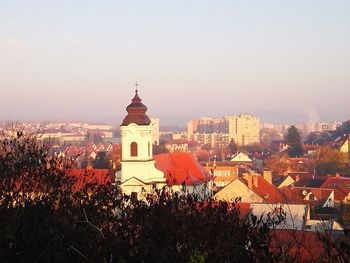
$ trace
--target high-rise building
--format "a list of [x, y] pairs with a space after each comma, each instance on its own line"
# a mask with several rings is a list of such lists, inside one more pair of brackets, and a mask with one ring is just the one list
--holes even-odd
[[333, 131], [337, 129], [341, 124], [342, 123], [334, 121], [332, 122], [326, 122], [320, 121], [322, 122], [317, 122], [315, 125], [315, 131], [318, 132]]
[[259, 119], [251, 114], [243, 114], [236, 116], [230, 116], [224, 117], [228, 120], [229, 134], [229, 140], [233, 139], [237, 144], [242, 145], [247, 145], [257, 143], [259, 143], [260, 129], [260, 124]]
[[151, 124], [150, 124], [152, 128], [152, 143], [156, 145], [159, 145], [159, 139], [160, 135], [159, 130], [159, 119], [157, 118], [150, 118], [151, 122]]
[[[217, 144], [224, 144], [228, 143], [232, 138], [238, 145], [246, 145], [255, 143], [259, 143], [260, 129], [259, 119], [251, 114], [242, 114], [237, 116], [226, 116], [222, 118], [207, 118], [209, 117], [189, 121], [187, 126], [188, 130], [188, 138], [198, 141], [206, 141], [213, 140], [218, 141], [218, 137], [221, 141]], [[211, 145], [216, 145], [217, 143], [212, 142]], [[218, 136], [209, 136], [215, 134]]]

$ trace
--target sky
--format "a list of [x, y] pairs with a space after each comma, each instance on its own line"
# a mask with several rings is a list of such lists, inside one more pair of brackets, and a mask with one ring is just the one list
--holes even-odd
[[149, 115], [160, 118], [162, 124], [186, 125], [187, 120], [204, 116], [218, 117], [249, 112], [254, 114], [263, 121], [289, 123], [323, 120], [328, 121], [334, 120], [343, 121], [350, 118], [349, 102], [350, 90], [350, 1], [298, 0], [293, 1], [271, 0], [222, 0], [218, 1], [200, 0], [153, 1], [115, 0], [94, 1], [84, 0], [37, 1], [31, 0], [0, 0], [0, 120], [86, 120], [119, 124], [126, 113], [125, 109], [134, 94], [135, 82], [139, 82], [139, 94], [148, 108]]

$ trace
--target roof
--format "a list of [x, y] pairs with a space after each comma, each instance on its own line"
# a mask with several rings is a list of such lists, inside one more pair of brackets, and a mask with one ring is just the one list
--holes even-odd
[[77, 181], [75, 183], [73, 187], [74, 191], [78, 191], [82, 189], [86, 184], [95, 184], [96, 186], [105, 184], [110, 183], [114, 181], [113, 174], [112, 170], [104, 169], [96, 169], [89, 168], [85, 169], [73, 169], [69, 170], [67, 174], [70, 176], [74, 177]]
[[317, 189], [311, 189], [310, 192], [312, 192], [317, 199], [317, 200], [322, 201], [326, 201], [329, 197], [333, 191], [334, 190], [324, 189], [319, 188]]
[[236, 154], [232, 157], [231, 162], [252, 162], [252, 161], [249, 157], [249, 156], [241, 152], [240, 152]]
[[[323, 203], [327, 201], [331, 194], [332, 194], [333, 190], [328, 189], [316, 188], [311, 188], [305, 187], [307, 188], [300, 187], [286, 186], [279, 189], [280, 192], [286, 202], [294, 204], [315, 204], [319, 202]], [[314, 195], [316, 199], [315, 200], [311, 199], [306, 199], [306, 197], [311, 193]]]
[[266, 181], [263, 176], [258, 176], [258, 187], [255, 187], [255, 185], [253, 185], [253, 189], [252, 190], [262, 197], [263, 197], [265, 201], [272, 202], [280, 202], [281, 198], [280, 194], [275, 186]]
[[231, 171], [237, 171], [239, 167], [240, 166], [234, 165], [230, 164], [232, 165], [222, 166], [205, 166], [206, 169], [209, 170], [213, 169], [214, 170]]
[[335, 147], [340, 147], [350, 139], [350, 135], [349, 134], [345, 134], [341, 136], [339, 136], [332, 142], [332, 146]]
[[337, 201], [344, 201], [344, 200], [348, 194], [349, 193], [347, 193], [342, 190], [338, 188], [337, 188], [335, 189], [334, 190], [334, 200]]
[[306, 187], [317, 188], [321, 187], [326, 179], [324, 178], [314, 178], [316, 179], [310, 178], [302, 178], [299, 180], [294, 182], [294, 186], [297, 187]]
[[[264, 201], [273, 203], [280, 202], [282, 199], [281, 195], [278, 191], [276, 187], [265, 180], [263, 176], [258, 176], [254, 175], [257, 179], [257, 187], [253, 182], [251, 190], [264, 199]], [[248, 186], [246, 178], [245, 182]]]
[[303, 198], [302, 191], [299, 189], [288, 186], [285, 186], [278, 189], [281, 195], [283, 202], [283, 203], [298, 204], [304, 204], [305, 202]]
[[204, 167], [199, 164], [190, 153], [167, 153], [163, 154], [155, 155], [154, 158], [156, 162], [155, 165], [156, 168], [164, 173], [166, 179], [169, 185], [179, 185], [183, 184], [188, 185], [195, 185], [203, 183], [208, 181], [212, 179], [212, 175], [206, 171]]
[[274, 178], [272, 182], [274, 186], [278, 187], [278, 186], [282, 184], [284, 180], [287, 180], [285, 179], [289, 176], [279, 176], [281, 177]]
[[320, 146], [316, 144], [303, 144], [302, 146], [305, 151], [312, 150], [318, 150], [316, 149], [320, 148]]
[[237, 178], [237, 176], [235, 175], [231, 176], [214, 176], [213, 179], [214, 182], [230, 182]]
[[346, 193], [349, 193], [350, 191], [350, 177], [344, 177], [338, 176], [332, 177], [334, 176], [328, 176], [321, 186], [324, 188], [335, 189], [339, 189]]
[[147, 108], [141, 101], [142, 101], [138, 95], [138, 91], [136, 89], [134, 98], [132, 99], [132, 103], [128, 105], [126, 109], [128, 113], [128, 114], [124, 119], [121, 125], [122, 126], [127, 126], [132, 123], [134, 123], [138, 125], [148, 125], [152, 122], [146, 114]]
[[271, 230], [269, 234], [273, 237], [270, 245], [270, 249], [277, 252], [281, 246], [284, 246], [283, 253], [293, 256], [297, 256], [297, 253], [300, 253], [300, 261], [306, 260], [310, 260], [315, 261], [325, 252], [322, 241], [318, 237], [318, 233], [312, 232], [308, 232], [296, 230], [286, 230]]
[[294, 180], [298, 179], [297, 178], [298, 176], [299, 180], [301, 178], [313, 178], [313, 176], [308, 172], [298, 172], [290, 171], [286, 173], [288, 174], [287, 175], [291, 176], [293, 179]]

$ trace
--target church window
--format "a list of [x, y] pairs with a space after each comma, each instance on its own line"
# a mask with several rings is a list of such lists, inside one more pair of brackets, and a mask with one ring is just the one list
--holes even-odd
[[136, 142], [132, 142], [130, 146], [130, 153], [131, 157], [137, 157], [138, 155], [138, 146]]

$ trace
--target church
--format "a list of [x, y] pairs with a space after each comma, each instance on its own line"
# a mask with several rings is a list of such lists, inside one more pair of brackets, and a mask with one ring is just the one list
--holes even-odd
[[117, 174], [116, 180], [124, 194], [142, 196], [142, 194], [152, 190], [154, 186], [159, 189], [165, 186], [169, 186], [175, 191], [179, 191], [186, 190], [186, 192], [195, 193], [203, 197], [207, 196], [208, 192], [207, 184], [212, 179], [212, 175], [205, 170], [194, 158], [190, 153], [168, 153], [153, 156], [152, 133], [151, 119], [146, 114], [147, 108], [142, 102], [137, 89], [131, 103], [126, 108], [127, 114], [120, 126], [121, 130], [122, 157], [121, 160], [121, 170]]

